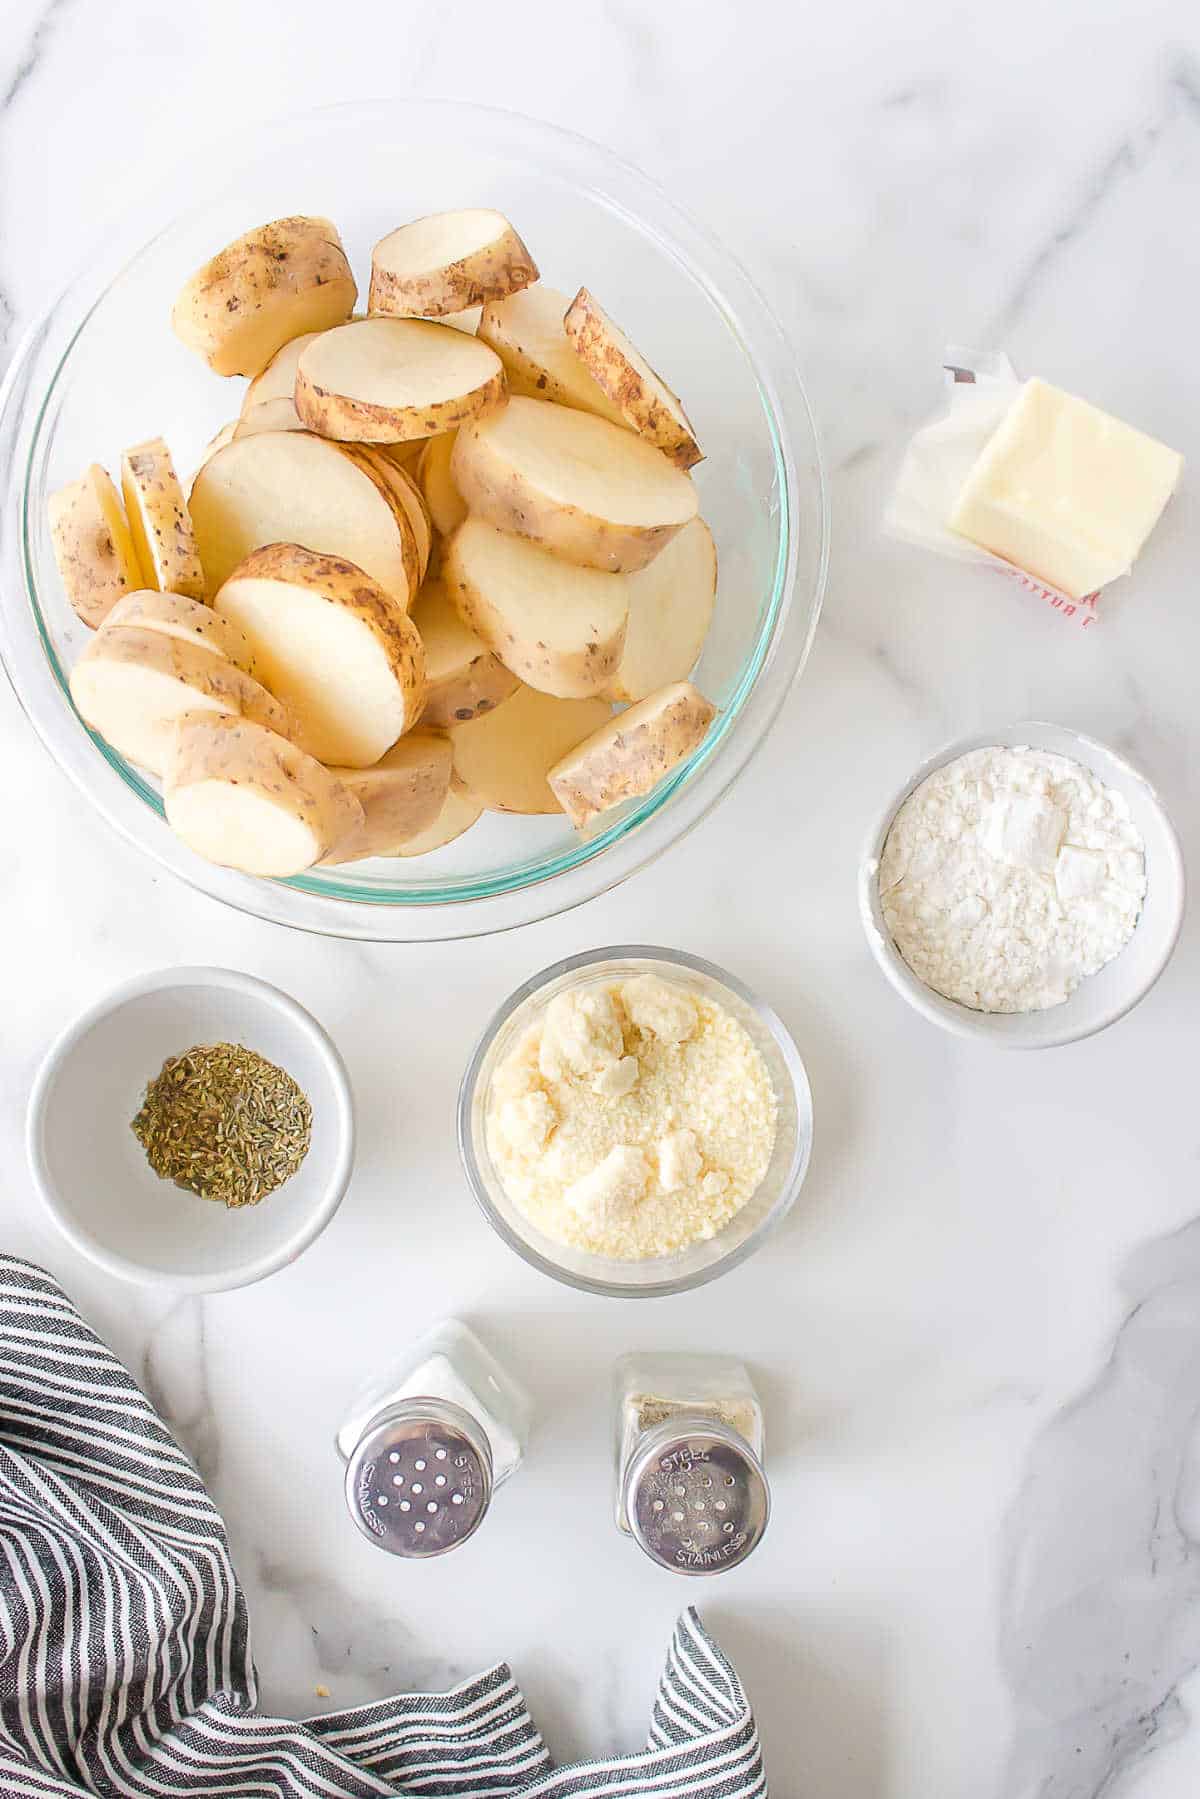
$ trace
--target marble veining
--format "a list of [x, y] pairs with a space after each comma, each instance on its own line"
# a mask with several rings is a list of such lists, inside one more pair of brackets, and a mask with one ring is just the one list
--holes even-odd
[[[391, 90], [510, 106], [599, 138], [660, 180], [744, 260], [789, 331], [818, 415], [834, 486], [834, 549], [828, 604], [809, 667], [767, 745], [721, 809], [659, 865], [581, 911], [503, 939], [409, 950], [294, 937], [215, 906], [135, 856], [60, 777], [0, 683], [1, 1162], [7, 1248], [45, 1260], [149, 1391], [212, 1485], [246, 1587], [265, 1703], [301, 1715], [510, 1660], [556, 1758], [638, 1746], [673, 1615], [697, 1590], [645, 1564], [610, 1524], [608, 1381], [615, 1358], [632, 1347], [737, 1350], [766, 1392], [775, 1518], [759, 1553], [699, 1596], [754, 1698], [776, 1793], [856, 1799], [1192, 1799], [1199, 1779], [1200, 1241], [1195, 1061], [1196, 924], [1144, 1006], [1100, 1039], [1026, 1059], [953, 1043], [905, 1009], [871, 963], [855, 914], [854, 877], [866, 828], [905, 773], [947, 738], [1027, 716], [1053, 718], [1112, 742], [1156, 784], [1200, 867], [1200, 612], [1196, 605], [1200, 133], [1200, 30], [1193, 1], [1064, 0], [965, 10], [954, 0], [853, 0], [819, 11], [701, 0], [530, 0], [418, 10], [364, 0], [345, 16], [296, 0], [283, 30], [271, 9], [210, 0], [186, 15], [155, 0], [9, 0], [0, 17], [0, 361], [105, 226], [175, 159], [202, 180], [204, 142], [232, 123]], [[517, 982], [560, 956], [606, 943], [658, 939], [725, 963], [772, 998], [802, 1044], [814, 1090], [818, 1136], [802, 1206], [765, 1252], [714, 1289], [659, 1304], [612, 1306], [546, 1284], [487, 1233], [461, 1183], [452, 1139], [455, 1085], [482, 1022]], [[297, 994], [343, 1048], [359, 1100], [362, 1152], [347, 1203], [317, 1247], [262, 1287], [196, 1301], [118, 1289], [51, 1236], [23, 1175], [24, 1097], [48, 1038], [105, 987], [155, 964], [202, 960], [247, 968]], [[880, 535], [879, 518], [906, 437], [937, 404], [945, 343], [980, 343], [1121, 413], [1184, 451], [1192, 470], [1136, 574], [1105, 598], [1097, 630], [1074, 635], [1008, 580], [934, 561]], [[332, 1434], [355, 1388], [417, 1330], [449, 1311], [467, 1317], [534, 1391], [539, 1421], [527, 1468], [499, 1497], [486, 1531], [443, 1565], [386, 1565], [346, 1520]]]

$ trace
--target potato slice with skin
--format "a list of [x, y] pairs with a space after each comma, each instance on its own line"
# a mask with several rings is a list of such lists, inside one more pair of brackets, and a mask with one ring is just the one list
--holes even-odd
[[400, 740], [376, 765], [366, 769], [334, 768], [329, 770], [361, 804], [364, 821], [333, 847], [323, 861], [337, 864], [371, 857], [398, 855], [406, 842], [433, 827], [448, 795], [452, 771], [452, 746], [443, 733], [421, 729]]
[[343, 442], [386, 443], [427, 437], [495, 409], [507, 392], [500, 358], [483, 342], [429, 320], [371, 317], [326, 332], [306, 346], [298, 361], [294, 399], [299, 416], [310, 428]]
[[121, 625], [98, 633], [74, 667], [70, 679], [71, 696], [83, 720], [126, 759], [160, 776], [164, 771], [173, 725], [186, 712], [197, 710], [243, 715], [286, 736], [293, 726], [286, 708], [257, 682], [215, 650], [157, 629]]
[[358, 291], [336, 229], [328, 219], [296, 215], [265, 224], [235, 240], [194, 274], [181, 290], [171, 315], [175, 333], [219, 374], [257, 377], [283, 345], [298, 336], [340, 325], [353, 311]]
[[678, 468], [686, 470], [704, 458], [681, 402], [585, 287], [580, 289], [564, 316], [565, 333], [593, 378], [617, 409], [622, 420], [665, 454]]
[[424, 438], [411, 440], [405, 443], [385, 444], [374, 446], [380, 455], [400, 468], [407, 470], [415, 470], [422, 454], [429, 443], [437, 440]]
[[697, 495], [689, 478], [637, 435], [591, 414], [514, 395], [504, 409], [460, 427], [451, 460], [451, 474], [469, 510], [500, 529], [526, 537], [568, 561], [614, 573], [631, 573], [643, 568], [698, 511]]
[[363, 456], [367, 457], [381, 475], [412, 529], [419, 558], [419, 582], [424, 580], [432, 550], [433, 536], [431, 519], [421, 493], [409, 471], [384, 454], [379, 446], [358, 445], [353, 447]]
[[426, 686], [424, 653], [417, 631], [394, 598], [352, 563], [291, 544], [275, 544], [251, 553], [219, 591], [213, 603], [217, 612], [241, 625], [269, 687], [288, 707], [294, 719], [293, 741], [325, 764], [367, 768], [417, 722], [424, 703]]
[[159, 631], [185, 642], [194, 643], [223, 656], [248, 675], [258, 679], [257, 665], [249, 643], [239, 626], [218, 614], [204, 602], [176, 594], [145, 590], [122, 597], [110, 611], [102, 626], [102, 630], [125, 626]]
[[363, 823], [363, 808], [330, 771], [281, 736], [241, 717], [187, 714], [175, 725], [165, 773], [164, 802], [168, 822], [187, 845], [207, 860], [259, 876], [283, 878], [312, 866]]
[[442, 537], [450, 537], [467, 516], [467, 507], [455, 484], [451, 470], [451, 459], [457, 434], [449, 432], [432, 438], [423, 447], [417, 469], [417, 480], [434, 527]]
[[94, 463], [83, 477], [52, 494], [47, 506], [53, 553], [70, 604], [82, 622], [95, 630], [120, 597], [143, 588], [148, 577], [143, 573], [120, 497], [110, 477], [100, 465]]
[[450, 787], [437, 818], [427, 830], [411, 838], [398, 849], [397, 854], [403, 858], [423, 856], [444, 847], [462, 835], [476, 823], [484, 811], [483, 803], [472, 795], [456, 774], [452, 774]]
[[425, 650], [428, 690], [421, 724], [441, 728], [467, 721], [491, 710], [514, 693], [521, 683], [499, 658], [462, 620], [442, 580], [436, 577], [425, 581], [411, 614]]
[[438, 315], [439, 322], [471, 335], [476, 335], [482, 312], [482, 305], [475, 305], [458, 311]]
[[597, 414], [623, 427], [628, 422], [623, 412], [596, 380], [579, 355], [566, 330], [563, 320], [570, 302], [568, 295], [539, 282], [505, 299], [489, 303], [483, 309], [477, 335], [497, 352], [503, 362], [511, 390]]
[[124, 451], [122, 458], [122, 488], [128, 522], [138, 561], [155, 589], [201, 599], [206, 588], [190, 516], [167, 443], [159, 436]]
[[612, 714], [608, 703], [598, 699], [560, 699], [521, 685], [511, 697], [495, 710], [451, 730], [455, 770], [470, 793], [490, 811], [548, 815], [561, 810], [560, 802], [547, 784], [547, 772], [576, 745], [598, 730]]
[[416, 592], [418, 560], [415, 543], [376, 472], [359, 464], [339, 446], [307, 432], [265, 432], [233, 441], [206, 461], [192, 485], [190, 508], [209, 592], [215, 592], [249, 553], [270, 543], [293, 543], [353, 562], [407, 608]]
[[460, 616], [525, 684], [561, 698], [583, 698], [601, 693], [615, 674], [624, 644], [629, 604], [625, 577], [567, 563], [527, 540], [501, 531], [481, 519], [469, 517], [445, 546], [442, 576]]
[[320, 332], [309, 331], [289, 340], [274, 355], [261, 373], [250, 382], [244, 394], [240, 411], [243, 418], [256, 406], [273, 400], [284, 399], [292, 401], [294, 397], [296, 367], [302, 351]]
[[389, 505], [402, 540], [408, 597], [405, 608], [409, 610], [423, 579], [424, 571], [420, 543], [413, 525], [410, 505], [399, 479], [402, 472], [382, 453], [379, 447], [362, 444], [344, 444], [337, 447], [365, 472]]
[[196, 470], [196, 474], [211, 457], [233, 440], [240, 420], [232, 420], [220, 428], [209, 441], [203, 451]]
[[689, 676], [702, 651], [714, 610], [717, 581], [717, 553], [707, 524], [700, 517], [687, 524], [647, 568], [627, 578], [629, 605], [628, 627], [620, 663], [605, 693], [615, 701], [631, 705], [660, 688]]
[[264, 401], [243, 411], [233, 430], [232, 437], [236, 439], [270, 430], [298, 431], [306, 428], [289, 396]]
[[699, 746], [717, 709], [688, 682], [679, 682], [662, 689], [617, 715], [561, 758], [548, 772], [549, 786], [577, 829], [584, 829], [596, 816], [628, 799], [644, 795]]
[[538, 279], [538, 270], [524, 243], [501, 213], [487, 209], [466, 209], [423, 217], [388, 234], [374, 246], [368, 306], [370, 313], [431, 318], [456, 313], [517, 291]]

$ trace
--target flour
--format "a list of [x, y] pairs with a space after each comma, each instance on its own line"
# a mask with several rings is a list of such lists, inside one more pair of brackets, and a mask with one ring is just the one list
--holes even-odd
[[1027, 1012], [1054, 1007], [1120, 952], [1133, 933], [1146, 889], [1144, 846], [1124, 799], [1071, 759], [1031, 749], [994, 747], [968, 753], [934, 772], [911, 794], [896, 814], [882, 854], [878, 879], [884, 919], [901, 955], [924, 983], [949, 998], [984, 1012]]

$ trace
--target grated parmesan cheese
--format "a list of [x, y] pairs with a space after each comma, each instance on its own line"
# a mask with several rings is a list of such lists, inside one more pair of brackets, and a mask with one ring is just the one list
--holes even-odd
[[778, 1108], [765, 1062], [745, 1030], [723, 1007], [656, 976], [646, 975], [624, 982], [584, 986], [558, 994], [521, 1036], [492, 1075], [485, 1124], [491, 1158], [505, 1190], [531, 1223], [557, 1241], [615, 1259], [638, 1260], [669, 1255], [716, 1234], [753, 1195], [768, 1168], [775, 1142]]

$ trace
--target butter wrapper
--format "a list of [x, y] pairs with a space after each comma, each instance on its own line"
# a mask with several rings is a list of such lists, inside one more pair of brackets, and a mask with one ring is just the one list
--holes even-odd
[[998, 569], [1053, 608], [1060, 617], [1084, 629], [1097, 621], [1096, 593], [1077, 600], [1049, 586], [1031, 574], [948, 529], [947, 523], [968, 475], [1021, 388], [1021, 381], [1007, 355], [949, 346], [946, 353], [947, 407], [911, 439], [884, 520], [884, 529], [894, 537], [951, 559]]

